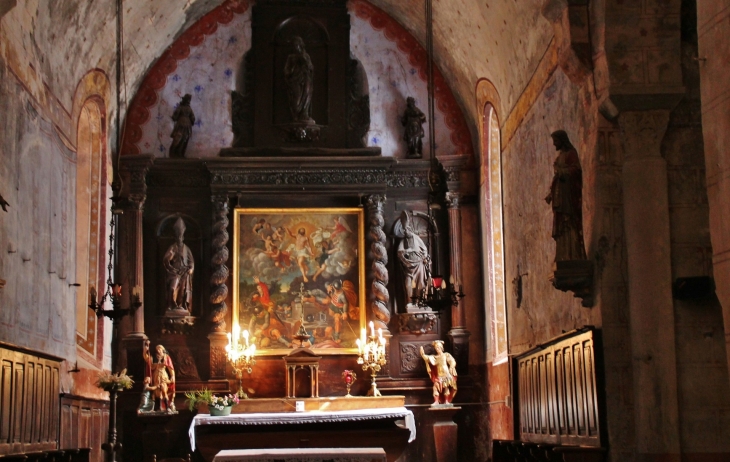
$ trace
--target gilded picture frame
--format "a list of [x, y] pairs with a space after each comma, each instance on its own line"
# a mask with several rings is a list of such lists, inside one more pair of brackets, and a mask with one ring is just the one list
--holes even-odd
[[258, 355], [270, 355], [287, 354], [300, 344], [294, 337], [302, 324], [310, 338], [303, 342], [318, 354], [357, 354], [356, 340], [366, 323], [364, 213], [363, 208], [235, 208], [234, 213], [233, 268], [233, 299], [232, 322], [239, 325], [241, 332], [249, 330], [250, 341], [256, 344]]

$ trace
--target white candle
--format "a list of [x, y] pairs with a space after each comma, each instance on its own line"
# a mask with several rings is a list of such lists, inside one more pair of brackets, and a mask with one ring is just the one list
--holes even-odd
[[249, 344], [249, 332], [248, 330], [244, 330], [243, 332], [243, 336], [245, 340], [246, 346], [250, 345]]
[[379, 328], [378, 331], [378, 336], [381, 340], [383, 338], [382, 333], [382, 328]]
[[356, 343], [358, 347], [359, 355], [362, 355], [362, 343], [360, 339], [358, 339], [357, 338]]
[[240, 337], [240, 327], [238, 324], [234, 324], [233, 327], [233, 339], [237, 344]]
[[374, 324], [373, 320], [372, 322], [371, 320], [369, 324], [371, 332], [371, 336], [374, 337], [375, 335]]

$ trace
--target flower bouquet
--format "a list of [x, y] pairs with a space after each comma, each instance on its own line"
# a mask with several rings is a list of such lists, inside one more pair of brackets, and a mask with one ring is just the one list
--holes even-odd
[[96, 386], [108, 392], [117, 391], [121, 391], [124, 389], [131, 389], [134, 382], [126, 373], [126, 368], [116, 374], [108, 373], [104, 372], [99, 375], [96, 382]]
[[187, 401], [189, 410], [193, 411], [199, 404], [203, 404], [207, 405], [211, 416], [225, 416], [230, 415], [233, 405], [239, 403], [239, 399], [237, 395], [233, 394], [229, 394], [221, 396], [216, 396], [211, 390], [203, 389], [204, 390], [187, 392], [185, 394]]

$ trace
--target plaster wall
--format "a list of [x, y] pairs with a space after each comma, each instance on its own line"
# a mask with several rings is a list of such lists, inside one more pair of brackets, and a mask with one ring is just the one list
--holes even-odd
[[0, 98], [3, 113], [0, 142], [2, 157], [0, 164], [0, 181], [3, 196], [10, 204], [8, 211], [0, 216], [0, 276], [8, 282], [0, 294], [0, 338], [4, 341], [65, 358], [71, 368], [76, 360], [76, 317], [74, 308], [77, 297], [87, 297], [70, 284], [75, 283], [76, 266], [75, 225], [76, 154], [64, 144], [56, 129], [43, 109], [10, 72], [4, 62], [0, 62]]
[[707, 191], [710, 213], [710, 232], [713, 250], [713, 265], [717, 288], [717, 295], [722, 306], [725, 331], [726, 351], [730, 353], [730, 309], [730, 159], [727, 153], [730, 148], [730, 84], [727, 79], [728, 57], [730, 57], [730, 44], [727, 38], [730, 33], [730, 0], [697, 0], [697, 19], [700, 67], [703, 129], [705, 153]]
[[516, 277], [518, 263], [521, 273], [528, 273], [523, 279], [523, 297], [518, 309], [514, 290], [507, 289], [510, 354], [518, 354], [565, 331], [586, 325], [601, 326], [600, 309], [583, 308], [574, 295], [555, 290], [548, 279], [552, 272], [555, 244], [551, 236], [552, 209], [544, 200], [549, 190], [552, 174], [552, 164], [556, 155], [550, 136], [553, 131], [560, 129], [566, 130], [580, 157], [583, 174], [583, 208], [584, 232], [587, 254], [592, 255], [595, 212], [595, 162], [597, 111], [589, 87], [573, 85], [562, 71], [557, 69], [545, 83], [543, 90], [502, 154], [506, 281], [511, 281]]

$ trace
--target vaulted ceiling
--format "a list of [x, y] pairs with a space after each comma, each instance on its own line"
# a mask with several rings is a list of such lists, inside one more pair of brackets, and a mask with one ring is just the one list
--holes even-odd
[[[487, 78], [496, 86], [501, 98], [501, 114], [508, 113], [521, 93], [546, 50], [552, 37], [552, 26], [540, 13], [541, 0], [435, 0], [433, 4], [435, 58], [471, 121], [475, 122], [474, 91], [478, 78]], [[104, 70], [114, 82], [116, 0], [9, 0], [10, 8], [0, 9], [0, 54], [33, 92], [40, 94], [44, 85], [70, 110], [76, 85], [84, 74], [95, 67]], [[124, 81], [130, 99], [148, 69], [160, 55], [180, 34], [224, 0], [124, 0]], [[404, 26], [423, 43], [425, 36], [425, 13], [424, 0], [370, 0], [373, 4], [384, 10]]]

